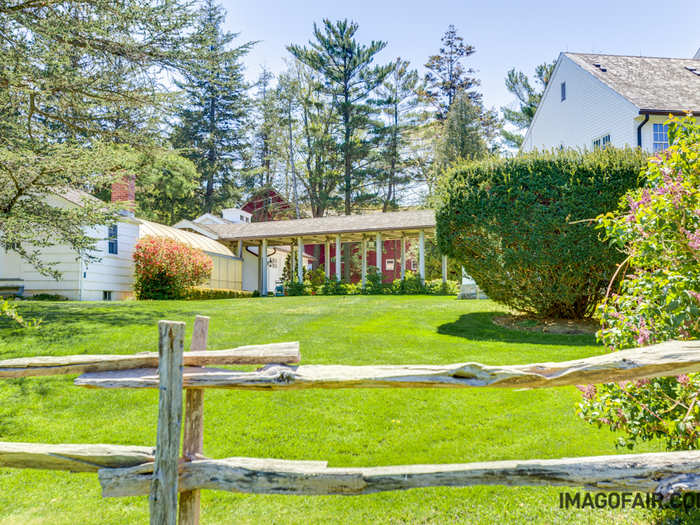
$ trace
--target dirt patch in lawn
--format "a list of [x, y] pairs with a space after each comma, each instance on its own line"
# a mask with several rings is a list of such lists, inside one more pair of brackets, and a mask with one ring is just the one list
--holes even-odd
[[600, 328], [599, 322], [591, 319], [581, 320], [559, 319], [535, 319], [531, 317], [520, 315], [502, 315], [493, 318], [494, 324], [506, 328], [516, 330], [554, 334], [565, 335], [588, 335], [595, 334]]

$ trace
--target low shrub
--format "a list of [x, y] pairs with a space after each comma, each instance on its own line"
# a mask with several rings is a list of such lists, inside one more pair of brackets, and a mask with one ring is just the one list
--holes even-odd
[[195, 287], [206, 281], [211, 275], [213, 263], [210, 257], [200, 250], [193, 248], [186, 244], [170, 238], [150, 236], [146, 236], [139, 240], [134, 249], [133, 257], [135, 264], [135, 278], [134, 289], [138, 299], [180, 299], [185, 297], [189, 288]]
[[67, 301], [71, 299], [62, 295], [58, 294], [38, 293], [40, 294], [36, 294], [22, 298], [23, 300], [36, 301]]
[[590, 316], [603, 296], [610, 277], [624, 257], [617, 248], [602, 242], [590, 221], [598, 215], [613, 210], [624, 193], [640, 184], [639, 173], [646, 159], [640, 150], [607, 148], [590, 152], [569, 151], [528, 153], [511, 158], [495, 158], [458, 165], [441, 178], [438, 186], [437, 237], [440, 252], [456, 260], [490, 298], [517, 310], [540, 317], [579, 318]]
[[187, 289], [183, 298], [189, 300], [225, 299], [242, 298], [246, 298], [253, 297], [253, 292], [241, 290], [217, 289], [204, 288], [200, 287], [192, 287]]
[[[683, 120], [673, 119], [668, 122], [670, 148], [649, 159], [646, 172], [648, 183], [645, 187], [628, 193], [621, 201], [617, 213], [599, 217], [599, 223], [613, 246], [627, 253], [628, 257], [619, 270], [624, 274], [617, 293], [611, 293], [600, 304], [597, 314], [603, 323], [597, 337], [612, 350], [646, 345], [673, 339], [697, 339], [700, 335], [700, 128], [690, 117]], [[584, 397], [578, 411], [587, 422], [625, 433], [618, 441], [617, 445], [632, 448], [639, 442], [662, 438], [669, 450], [695, 449], [700, 447], [700, 407], [698, 403], [700, 388], [700, 374], [689, 374], [673, 378], [656, 378], [594, 386], [583, 388]]]

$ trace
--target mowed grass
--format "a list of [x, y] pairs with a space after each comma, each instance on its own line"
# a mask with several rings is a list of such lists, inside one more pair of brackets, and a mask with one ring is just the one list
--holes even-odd
[[[303, 364], [364, 364], [481, 362], [491, 364], [510, 364], [579, 358], [603, 353], [592, 336], [567, 336], [518, 332], [495, 326], [490, 320], [503, 310], [490, 301], [458, 301], [450, 297], [361, 297], [353, 296], [244, 299], [194, 302], [20, 303], [21, 314], [45, 319], [36, 330], [19, 330], [0, 320], [0, 359], [28, 356], [91, 353], [131, 353], [156, 350], [158, 319], [186, 321], [188, 340], [196, 313], [211, 316], [209, 346], [212, 350], [267, 342], [300, 341]], [[573, 387], [533, 391], [420, 389], [316, 390], [277, 392], [206, 391], [205, 400], [205, 454], [211, 457], [247, 456], [328, 461], [330, 466], [371, 466], [418, 463], [441, 463], [614, 454], [615, 434], [583, 423], [574, 412], [581, 395]], [[643, 523], [646, 515], [628, 510], [559, 510], [559, 487], [482, 487], [418, 489], [356, 497], [244, 495], [204, 491], [202, 523], [302, 523]], [[0, 380], [0, 440], [55, 443], [98, 443], [154, 445], [156, 432], [157, 390], [90, 390], [72, 386], [74, 376]], [[0, 469], [0, 524], [148, 523], [147, 497], [102, 499], [96, 475], [46, 471]], [[638, 451], [655, 450], [649, 444]]]

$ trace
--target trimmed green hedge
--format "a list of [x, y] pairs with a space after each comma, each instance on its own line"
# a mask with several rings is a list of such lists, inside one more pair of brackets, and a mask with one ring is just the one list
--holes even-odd
[[570, 151], [529, 153], [512, 158], [493, 158], [456, 166], [442, 178], [438, 191], [439, 205], [436, 211], [438, 244], [441, 252], [457, 260], [490, 298], [520, 311], [542, 317], [581, 318], [591, 315], [624, 255], [614, 248], [600, 241], [591, 219], [615, 208], [626, 191], [640, 184], [640, 171], [646, 160], [640, 150], [608, 148], [591, 152]]
[[184, 299], [191, 300], [221, 299], [244, 298], [253, 297], [253, 292], [240, 290], [218, 289], [213, 289], [197, 287], [187, 289]]
[[457, 295], [459, 288], [459, 283], [455, 281], [448, 281], [444, 284], [441, 279], [432, 280], [421, 283], [419, 276], [409, 271], [403, 279], [397, 279], [390, 283], [382, 283], [374, 267], [368, 268], [366, 287], [362, 289], [361, 283], [349, 283], [326, 278], [321, 285], [312, 284], [308, 279], [304, 283], [290, 282], [285, 283], [285, 293], [290, 296], [309, 295], [435, 295]]

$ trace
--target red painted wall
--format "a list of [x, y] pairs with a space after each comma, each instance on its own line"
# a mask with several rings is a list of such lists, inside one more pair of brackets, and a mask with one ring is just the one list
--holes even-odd
[[[383, 243], [383, 256], [382, 281], [386, 283], [390, 283], [401, 277], [401, 269], [400, 265], [401, 257], [401, 240], [385, 240]], [[367, 267], [376, 266], [377, 261], [375, 247], [375, 241], [368, 241], [367, 262]], [[335, 276], [335, 241], [330, 242], [330, 256], [331, 258], [330, 269], [331, 278]], [[417, 261], [415, 261], [415, 266], [416, 270], [412, 270], [414, 261], [407, 255], [410, 248], [410, 242], [406, 241], [407, 263], [407, 269], [413, 271], [417, 271]], [[326, 256], [325, 251], [325, 245], [320, 245], [319, 267], [324, 268]], [[351, 275], [351, 282], [355, 283], [361, 281], [361, 267]], [[389, 258], [394, 260], [394, 270], [386, 270], [386, 262]], [[353, 243], [353, 254], [358, 254], [361, 249], [361, 243]], [[304, 252], [308, 254], [313, 254], [314, 245], [305, 245]], [[344, 275], [344, 263], [341, 261], [341, 276]]]

